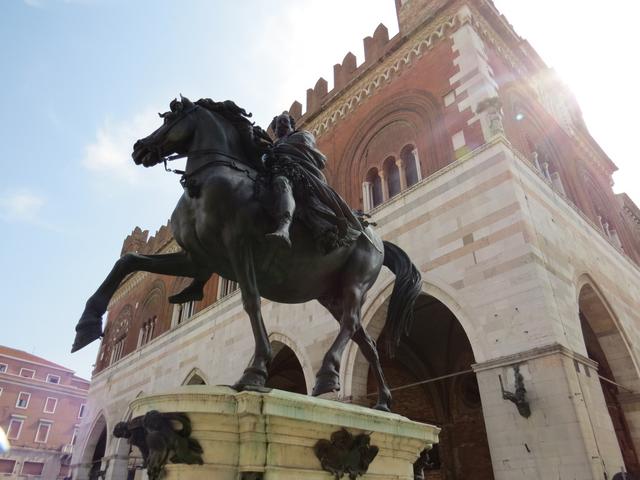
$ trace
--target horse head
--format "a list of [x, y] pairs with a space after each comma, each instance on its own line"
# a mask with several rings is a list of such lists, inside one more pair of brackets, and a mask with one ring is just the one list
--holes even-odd
[[135, 142], [133, 149], [132, 157], [135, 163], [147, 167], [151, 167], [163, 161], [165, 157], [174, 153], [182, 154], [187, 152], [189, 141], [192, 137], [196, 125], [193, 113], [197, 110], [198, 106], [180, 94], [181, 100], [174, 99], [170, 104], [170, 111], [158, 114], [163, 120], [163, 124], [150, 135]]

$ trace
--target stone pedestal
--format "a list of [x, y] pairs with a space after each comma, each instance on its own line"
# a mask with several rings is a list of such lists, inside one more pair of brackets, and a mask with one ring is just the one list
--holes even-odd
[[166, 480], [190, 480], [209, 478], [220, 480], [292, 480], [309, 479], [328, 480], [333, 477], [322, 468], [313, 448], [319, 439], [330, 439], [332, 434], [344, 427], [352, 434], [371, 433], [371, 443], [380, 449], [363, 479], [413, 480], [413, 464], [422, 450], [438, 441], [439, 428], [411, 421], [404, 417], [353, 405], [275, 390], [264, 393], [252, 392], [237, 392], [227, 387], [185, 386], [172, 392], [140, 398], [132, 402], [133, 417], [141, 416], [151, 410], [163, 412], [183, 412], [190, 417], [193, 429], [192, 436], [202, 445], [204, 465], [190, 465], [170, 464], [166, 465]]

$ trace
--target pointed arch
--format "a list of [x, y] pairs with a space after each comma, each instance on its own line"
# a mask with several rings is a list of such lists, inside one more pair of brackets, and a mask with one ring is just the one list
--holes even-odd
[[603, 349], [606, 356], [610, 359], [615, 359], [612, 372], [620, 382], [624, 381], [632, 383], [640, 388], [640, 369], [637, 361], [632, 353], [631, 343], [613, 308], [594, 279], [588, 273], [583, 273], [578, 278], [576, 285], [576, 303], [578, 307], [578, 314], [582, 313], [588, 321], [595, 334], [601, 339], [605, 339]]
[[625, 333], [613, 309], [599, 288], [588, 274], [583, 274], [577, 282], [577, 294], [578, 316], [583, 337], [584, 347], [589, 358], [597, 363], [604, 404], [609, 415], [626, 469], [634, 476], [640, 475], [640, 460], [637, 453], [640, 449], [637, 433], [639, 420], [637, 394], [640, 384], [637, 366]]
[[206, 375], [198, 368], [194, 367], [187, 375], [181, 384], [182, 385], [207, 385], [208, 383], [206, 379]]
[[[483, 416], [482, 401], [476, 376], [471, 367], [485, 358], [482, 352], [482, 338], [466, 313], [447, 290], [447, 286], [435, 285], [432, 275], [427, 274], [414, 308], [415, 319], [408, 335], [404, 336], [393, 358], [389, 355], [385, 342], [379, 340], [389, 333], [384, 329], [389, 299], [395, 279], [391, 280], [366, 307], [363, 320], [370, 335], [379, 341], [380, 360], [390, 388], [403, 387], [393, 391], [392, 411], [415, 421], [437, 425], [442, 428], [439, 447], [434, 458], [434, 468], [448, 477], [463, 478], [493, 479], [488, 440]], [[375, 399], [376, 383], [374, 375], [363, 355], [353, 345], [343, 358], [344, 368], [341, 372], [344, 383], [343, 396], [358, 404], [371, 405]]]
[[[476, 362], [482, 362], [486, 357], [479, 335], [470, 319], [471, 317], [455, 299], [448, 286], [431, 275], [423, 273], [422, 294], [432, 297], [439, 301], [453, 314], [460, 324], [469, 341]], [[366, 377], [368, 369], [368, 364], [356, 345], [352, 342], [345, 350], [341, 364], [341, 376], [344, 380], [343, 395], [349, 397], [357, 397], [367, 393], [362, 390], [362, 379]], [[395, 282], [395, 277], [391, 277], [384, 286], [365, 306], [362, 316], [362, 323], [372, 338], [377, 341], [385, 325], [389, 299]]]

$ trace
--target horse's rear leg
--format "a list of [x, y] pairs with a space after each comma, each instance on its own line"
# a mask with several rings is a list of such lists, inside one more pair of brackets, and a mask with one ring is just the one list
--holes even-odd
[[102, 336], [102, 316], [105, 312], [111, 298], [124, 278], [135, 271], [145, 271], [160, 274], [201, 278], [207, 278], [209, 273], [203, 271], [196, 266], [186, 252], [176, 252], [178, 253], [155, 255], [144, 255], [129, 253], [124, 255], [117, 261], [109, 274], [100, 286], [87, 302], [83, 313], [76, 327], [76, 337], [71, 351], [75, 352]]
[[355, 285], [345, 289], [341, 299], [342, 307], [339, 319], [340, 327], [339, 333], [330, 348], [325, 355], [322, 365], [316, 376], [316, 383], [313, 390], [312, 395], [316, 396], [321, 394], [340, 390], [340, 383], [339, 374], [341, 357], [347, 344], [357, 330], [361, 328], [360, 322], [361, 306], [365, 290], [359, 286]]
[[[366, 359], [373, 368], [378, 388], [378, 400], [374, 408], [379, 410], [390, 411], [391, 403], [391, 394], [383, 374], [375, 342], [368, 334], [362, 325], [353, 335], [352, 339], [358, 346]], [[342, 315], [342, 308], [336, 304], [324, 299], [319, 299], [320, 304], [327, 308], [337, 321], [340, 322]]]
[[362, 325], [353, 335], [353, 339], [358, 345], [365, 358], [373, 368], [378, 388], [378, 399], [374, 409], [385, 411], [390, 411], [392, 397], [386, 381], [384, 377], [375, 342], [368, 334]]

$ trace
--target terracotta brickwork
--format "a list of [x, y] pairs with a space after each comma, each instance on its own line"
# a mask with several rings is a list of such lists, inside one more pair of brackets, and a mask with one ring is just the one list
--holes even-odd
[[[395, 0], [400, 29], [392, 39], [382, 24], [364, 40], [365, 58], [358, 60], [350, 51], [334, 68], [333, 84], [321, 77], [306, 93], [306, 106], [295, 100], [289, 110], [300, 126], [313, 132], [328, 161], [326, 172], [331, 185], [354, 207], [371, 213], [378, 233], [407, 251], [425, 279], [419, 321], [410, 336], [412, 342], [397, 359], [382, 359], [393, 388], [433, 378], [433, 382], [395, 392], [394, 410], [416, 420], [433, 422], [442, 427], [438, 466], [426, 478], [490, 480], [611, 477], [624, 463], [631, 472], [639, 469], [640, 433], [640, 315], [636, 307], [640, 292], [640, 209], [625, 195], [614, 195], [610, 178], [616, 167], [588, 133], [575, 98], [488, 0]], [[73, 457], [77, 478], [84, 478], [108, 425], [126, 418], [129, 402], [138, 395], [169, 390], [189, 381], [197, 370], [199, 381], [230, 385], [240, 375], [253, 351], [253, 341], [240, 296], [227, 281], [215, 276], [206, 284], [204, 300], [189, 306], [170, 306], [166, 299], [186, 286], [188, 280], [136, 272], [124, 281], [112, 300], [90, 394], [90, 414], [81, 432], [83, 450]], [[324, 353], [335, 337], [335, 320], [316, 303], [292, 306], [263, 301], [263, 315], [273, 343], [289, 348], [271, 373], [274, 385], [310, 392]], [[342, 360], [340, 400], [366, 404], [374, 386], [364, 359], [352, 344]], [[363, 322], [374, 339], [382, 335], [392, 278], [384, 270], [363, 308]], [[167, 224], [153, 236], [137, 227], [124, 241], [122, 252], [167, 253], [177, 249]], [[526, 419], [502, 396], [499, 379], [513, 392], [515, 365], [522, 371], [533, 415]], [[108, 437], [102, 465], [110, 479], [120, 478], [126, 470], [127, 446]], [[426, 307], [427, 298], [439, 307]], [[296, 372], [289, 380], [282, 372]]]
[[7, 434], [12, 447], [10, 451], [0, 455], [0, 476], [7, 474], [12, 478], [27, 478], [22, 475], [30, 474], [43, 479], [65, 478], [70, 472], [69, 467], [73, 445], [77, 436], [78, 428], [86, 412], [86, 400], [89, 382], [75, 375], [73, 371], [34, 355], [7, 347], [0, 346], [0, 425]]

